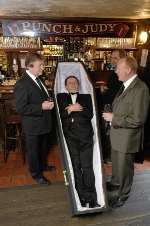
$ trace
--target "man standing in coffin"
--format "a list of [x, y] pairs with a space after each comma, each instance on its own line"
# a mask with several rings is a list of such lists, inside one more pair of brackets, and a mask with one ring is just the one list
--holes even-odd
[[64, 134], [68, 147], [71, 159], [74, 172], [75, 185], [82, 207], [86, 207], [88, 203], [90, 208], [99, 207], [97, 200], [97, 196], [95, 186], [95, 178], [93, 168], [93, 130], [91, 120], [93, 116], [93, 112], [91, 96], [88, 94], [78, 94], [79, 86], [79, 81], [76, 76], [72, 75], [67, 77], [65, 81], [65, 86], [68, 92], [69, 93], [59, 93], [57, 96], [58, 103], [63, 129]]

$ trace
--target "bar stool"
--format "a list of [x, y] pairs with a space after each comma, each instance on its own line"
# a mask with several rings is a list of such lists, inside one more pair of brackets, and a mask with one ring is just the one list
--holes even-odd
[[3, 132], [4, 130], [3, 137], [3, 145], [4, 161], [7, 162], [10, 150], [16, 151], [14, 150], [17, 149], [18, 149], [19, 152], [21, 152], [23, 161], [24, 164], [25, 162], [25, 149], [24, 149], [22, 144], [23, 140], [23, 138], [21, 126], [21, 121], [20, 117], [17, 113], [15, 109], [15, 105], [13, 102], [13, 100], [8, 100], [4, 99], [6, 100], [1, 100], [1, 104], [2, 108], [3, 116], [2, 115], [3, 121]]

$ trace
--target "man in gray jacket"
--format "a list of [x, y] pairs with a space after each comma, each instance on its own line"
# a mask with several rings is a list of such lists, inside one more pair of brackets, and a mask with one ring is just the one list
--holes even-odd
[[134, 170], [134, 159], [135, 153], [139, 151], [142, 142], [143, 136], [143, 127], [146, 119], [149, 103], [149, 92], [147, 87], [137, 76], [136, 72], [138, 67], [135, 58], [129, 56], [119, 60], [116, 71], [119, 80], [123, 82], [123, 86], [119, 90], [113, 103], [113, 113], [103, 113], [103, 118], [107, 121], [111, 123], [111, 128], [110, 135], [112, 154], [112, 176], [111, 185], [113, 186], [118, 183], [118, 196], [116, 200], [113, 200], [113, 207], [117, 207], [122, 206], [129, 196], [133, 180]]

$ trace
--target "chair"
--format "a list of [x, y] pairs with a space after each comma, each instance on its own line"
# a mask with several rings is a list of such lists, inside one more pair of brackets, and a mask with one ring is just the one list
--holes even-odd
[[1, 105], [1, 111], [2, 125], [3, 137], [3, 145], [4, 161], [7, 162], [10, 150], [16, 151], [14, 150], [17, 149], [22, 153], [23, 164], [24, 162], [25, 164], [25, 151], [22, 144], [23, 140], [23, 138], [21, 126], [21, 121], [20, 117], [17, 113], [15, 108], [15, 104], [13, 99], [1, 99], [0, 103]]

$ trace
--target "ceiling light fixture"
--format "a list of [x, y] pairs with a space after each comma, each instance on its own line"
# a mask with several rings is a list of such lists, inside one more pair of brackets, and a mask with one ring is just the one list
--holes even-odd
[[147, 41], [148, 37], [148, 33], [145, 31], [141, 31], [139, 35], [139, 40], [140, 44], [145, 44]]

